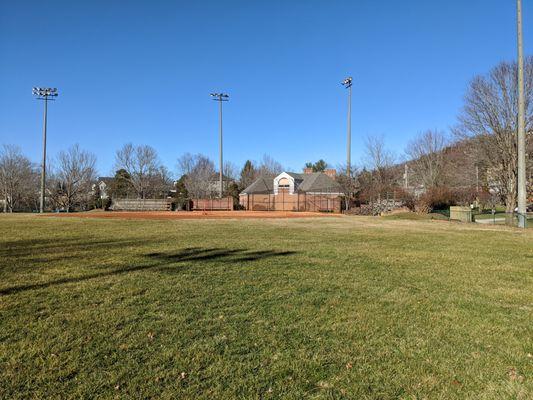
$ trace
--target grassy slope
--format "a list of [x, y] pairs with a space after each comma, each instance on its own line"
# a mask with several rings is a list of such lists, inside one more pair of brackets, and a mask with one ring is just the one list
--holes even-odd
[[430, 221], [383, 220], [364, 217], [298, 220], [238, 221], [139, 221], [39, 218], [34, 216], [0, 216], [0, 398], [223, 398], [331, 398], [384, 399], [392, 398], [475, 399], [531, 398], [533, 391], [533, 232]]

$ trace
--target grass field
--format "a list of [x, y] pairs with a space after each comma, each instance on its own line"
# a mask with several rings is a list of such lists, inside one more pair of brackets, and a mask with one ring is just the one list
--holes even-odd
[[533, 399], [533, 231], [445, 222], [358, 217], [252, 220], [137, 220], [4, 216], [0, 216], [0, 399], [162, 398], [173, 399]]

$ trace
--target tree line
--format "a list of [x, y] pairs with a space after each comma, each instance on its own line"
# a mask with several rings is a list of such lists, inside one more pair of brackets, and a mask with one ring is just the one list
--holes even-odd
[[[58, 153], [56, 157], [47, 161], [46, 200], [48, 209], [69, 211], [102, 208], [113, 198], [165, 198], [171, 196], [184, 202], [191, 198], [212, 198], [219, 195], [218, 172], [213, 161], [203, 154], [184, 154], [177, 160], [177, 173], [179, 179], [175, 180], [173, 174], [161, 162], [156, 150], [148, 145], [135, 145], [128, 143], [116, 152], [114, 165], [115, 175], [110, 179], [106, 179], [106, 198], [102, 197], [96, 166], [96, 156], [91, 152], [81, 149], [78, 144]], [[24, 155], [18, 147], [4, 144], [0, 149], [0, 198], [3, 212], [26, 211], [35, 211], [39, 208], [41, 166]], [[238, 193], [261, 175], [275, 176], [283, 170], [282, 165], [267, 154], [258, 162], [246, 161], [241, 171], [231, 162], [225, 162], [223, 172], [224, 180], [223, 195], [238, 198]]]
[[[435, 128], [420, 133], [408, 143], [402, 154], [396, 154], [387, 147], [384, 136], [376, 135], [367, 137], [364, 144], [365, 154], [360, 166], [351, 166], [350, 178], [346, 174], [346, 165], [337, 165], [337, 179], [345, 189], [346, 196], [358, 202], [378, 201], [393, 191], [422, 210], [459, 203], [467, 203], [475, 199], [493, 203], [504, 203], [509, 212], [515, 208], [517, 196], [517, 63], [502, 62], [485, 75], [476, 76], [468, 85], [457, 123], [448, 134]], [[115, 174], [106, 190], [111, 197], [159, 198], [168, 196], [170, 188], [178, 201], [184, 202], [190, 198], [208, 198], [219, 195], [218, 172], [213, 161], [203, 154], [183, 154], [177, 161], [177, 181], [161, 162], [155, 149], [147, 145], [135, 146], [129, 142], [116, 152], [114, 166]], [[46, 195], [49, 209], [82, 210], [104, 206], [97, 184], [96, 156], [76, 145], [60, 152], [48, 163]], [[0, 198], [4, 212], [37, 210], [40, 191], [40, 167], [23, 154], [17, 146], [4, 144], [0, 150]], [[266, 154], [259, 162], [247, 160], [241, 169], [231, 162], [226, 162], [223, 167], [224, 195], [238, 199], [238, 194], [260, 176], [275, 176], [283, 170], [283, 165]], [[528, 155], [527, 167], [530, 184], [533, 168], [533, 57], [526, 57], [525, 65], [526, 130]], [[324, 159], [304, 164], [314, 172], [321, 172], [330, 167]]]
[[[464, 99], [464, 105], [458, 116], [458, 121], [449, 134], [437, 129], [431, 129], [418, 134], [407, 146], [402, 158], [387, 149], [383, 137], [369, 137], [366, 142], [367, 169], [360, 171], [358, 179], [360, 195], [364, 198], [376, 198], [391, 190], [407, 189], [418, 194], [415, 199], [422, 211], [428, 211], [432, 208], [457, 204], [467, 204], [475, 201], [489, 205], [504, 204], [508, 213], [515, 209], [517, 201], [517, 165], [518, 161], [517, 142], [517, 64], [513, 62], [502, 62], [484, 75], [476, 76], [468, 85]], [[533, 196], [533, 56], [525, 58], [525, 88], [527, 171], [529, 196]]]

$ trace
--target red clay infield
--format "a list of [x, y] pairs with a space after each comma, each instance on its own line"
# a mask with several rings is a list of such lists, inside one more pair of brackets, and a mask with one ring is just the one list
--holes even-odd
[[340, 214], [312, 212], [268, 211], [198, 211], [188, 212], [184, 211], [180, 212], [162, 211], [139, 212], [133, 211], [92, 211], [90, 212], [63, 213], [45, 214], [46, 216], [67, 218], [71, 217], [80, 218], [107, 218], [130, 219], [153, 219], [160, 220], [199, 219], [246, 219], [299, 218], [324, 217], [339, 216]]

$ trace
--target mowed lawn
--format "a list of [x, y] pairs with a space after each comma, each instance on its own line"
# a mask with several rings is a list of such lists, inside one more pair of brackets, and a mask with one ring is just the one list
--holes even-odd
[[533, 399], [533, 231], [436, 221], [412, 221], [357, 217], [320, 218], [285, 220], [114, 220], [1, 215], [0, 220], [0, 399], [162, 398], [175, 399]]

